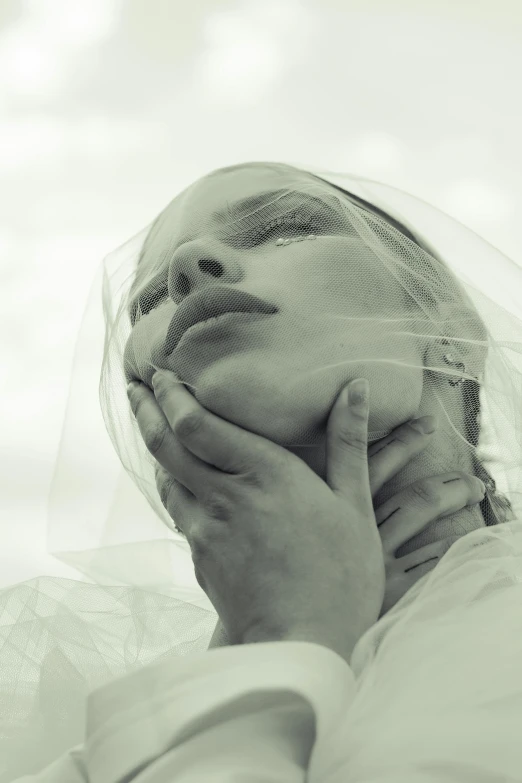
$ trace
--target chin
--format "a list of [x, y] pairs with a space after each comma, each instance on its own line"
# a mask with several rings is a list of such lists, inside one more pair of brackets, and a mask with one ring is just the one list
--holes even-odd
[[[188, 384], [189, 390], [202, 406], [216, 415], [246, 430], [254, 433], [282, 446], [297, 444], [316, 445], [325, 437], [325, 417], [311, 399], [289, 390], [281, 391], [281, 384], [274, 379], [273, 383], [269, 383], [268, 376], [257, 370], [255, 378], [251, 372], [247, 375], [238, 373], [238, 366], [224, 360], [197, 372], [178, 373], [178, 377]], [[262, 384], [260, 378], [265, 379]]]

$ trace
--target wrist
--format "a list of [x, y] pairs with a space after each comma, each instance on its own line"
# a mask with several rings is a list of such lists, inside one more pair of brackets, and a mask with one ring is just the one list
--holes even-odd
[[259, 629], [254, 629], [244, 634], [241, 644], [247, 644], [290, 641], [299, 641], [317, 644], [331, 650], [341, 657], [348, 665], [355, 645], [358, 639], [351, 639], [344, 635], [342, 639], [336, 638], [334, 633], [327, 633], [319, 629], [308, 629], [289, 629], [279, 633], [270, 632]]

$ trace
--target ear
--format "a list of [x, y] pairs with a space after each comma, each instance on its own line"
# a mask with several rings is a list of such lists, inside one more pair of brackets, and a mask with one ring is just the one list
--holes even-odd
[[432, 321], [416, 322], [414, 328], [419, 334], [430, 335], [417, 338], [422, 340], [425, 366], [445, 368], [443, 357], [445, 353], [452, 354], [455, 362], [461, 362], [465, 367], [465, 374], [480, 380], [483, 374], [488, 351], [488, 332], [482, 320], [473, 305], [469, 303], [467, 295], [462, 293], [461, 305], [458, 301], [439, 303]]

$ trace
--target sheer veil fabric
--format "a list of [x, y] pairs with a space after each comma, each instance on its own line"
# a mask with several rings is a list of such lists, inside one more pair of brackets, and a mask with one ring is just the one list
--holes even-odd
[[[359, 685], [355, 705], [362, 716], [397, 707], [402, 696], [385, 683], [414, 676], [414, 661], [429, 654], [443, 637], [452, 639], [446, 682], [459, 681], [457, 666], [472, 657], [474, 677], [494, 654], [495, 644], [513, 646], [513, 663], [522, 653], [499, 616], [485, 644], [470, 648], [473, 631], [487, 622], [488, 603], [510, 588], [510, 607], [522, 602], [522, 268], [465, 226], [422, 200], [389, 185], [354, 175], [275, 163], [248, 164], [254, 184], [259, 171], [273, 171], [274, 189], [259, 185], [265, 201], [240, 214], [227, 202], [222, 228], [214, 233], [201, 231], [206, 214], [192, 185], [177, 196], [150, 224], [103, 260], [92, 286], [78, 338], [59, 451], [49, 495], [47, 550], [78, 573], [78, 580], [44, 576], [0, 590], [0, 783], [40, 770], [83, 739], [88, 695], [112, 680], [162, 660], [206, 652], [218, 617], [195, 579], [189, 544], [165, 511], [156, 489], [154, 462], [143, 443], [126, 396], [126, 382], [135, 376], [149, 384], [155, 367], [173, 368], [200, 402], [218, 414], [301, 453], [318, 446], [324, 434], [324, 411], [351, 376], [357, 361], [386, 375], [390, 400], [404, 399], [403, 384], [429, 391], [445, 424], [440, 449], [462, 455], [489, 487], [480, 508], [485, 525], [465, 532], [434, 567], [359, 640], [350, 663]], [[276, 318], [243, 325], [242, 333], [208, 328], [177, 344], [170, 323], [190, 289], [191, 269], [207, 275], [207, 286], [250, 293], [276, 305]], [[413, 414], [421, 399], [409, 400], [414, 410], [389, 406], [383, 400], [370, 415], [370, 439], [379, 439]], [[349, 328], [373, 343], [372, 355], [342, 358], [324, 349], [344, 338]], [[308, 366], [286, 361], [284, 373], [269, 376], [278, 356], [291, 357], [298, 342], [311, 345]], [[522, 683], [506, 670], [498, 673], [497, 698], [506, 704]], [[470, 680], [472, 697], [461, 715], [470, 725], [486, 702]], [[368, 311], [347, 308], [345, 279], [369, 301]], [[296, 274], [312, 250], [321, 261], [302, 285]], [[339, 278], [340, 269], [366, 263], [367, 293], [360, 276]], [[224, 174], [233, 182], [235, 166], [208, 175], [210, 184]], [[354, 711], [354, 735], [371, 729]], [[280, 238], [277, 261], [266, 261], [267, 251]], [[295, 297], [295, 309], [283, 305], [278, 290]], [[455, 357], [457, 364], [443, 363], [441, 345]], [[273, 262], [279, 270], [274, 282], [265, 271]], [[218, 262], [226, 247], [230, 264], [220, 269]], [[448, 750], [448, 760], [459, 762], [458, 747]], [[427, 471], [422, 454], [415, 469]], [[464, 383], [453, 386], [448, 382], [464, 376]], [[516, 619], [506, 618], [512, 634]]]

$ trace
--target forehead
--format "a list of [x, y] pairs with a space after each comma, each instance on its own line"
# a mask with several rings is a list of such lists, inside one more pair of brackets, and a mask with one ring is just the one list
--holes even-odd
[[[195, 182], [173, 199], [157, 218], [146, 241], [144, 249], [147, 253], [151, 243], [170, 243], [181, 244], [192, 239], [202, 232], [221, 231], [229, 218], [224, 214], [229, 207], [250, 198], [264, 202], [273, 192], [299, 190], [318, 180], [310, 173], [282, 164], [263, 164], [243, 164], [216, 170]], [[248, 212], [250, 208], [255, 209], [258, 204], [245, 204], [244, 209]]]
[[193, 208], [197, 205], [198, 209], [204, 209], [206, 213], [219, 211], [227, 203], [281, 188], [297, 188], [305, 183], [310, 183], [312, 175], [306, 172], [287, 166], [273, 164], [262, 163], [258, 164], [243, 164], [216, 170], [197, 181], [187, 190], [185, 199], [187, 207]]

